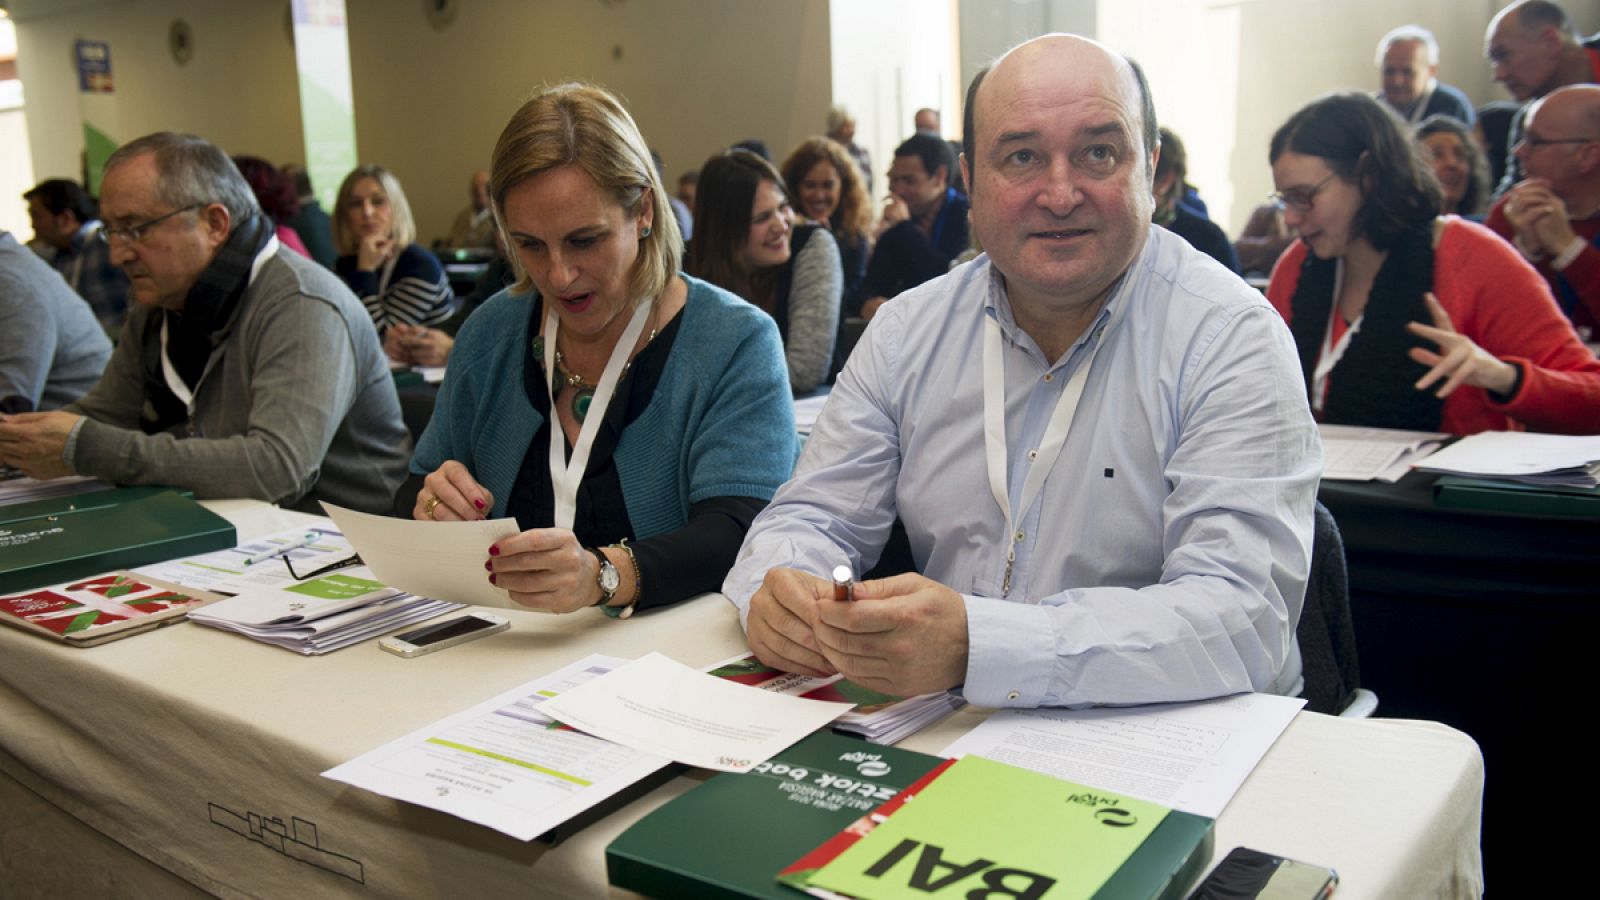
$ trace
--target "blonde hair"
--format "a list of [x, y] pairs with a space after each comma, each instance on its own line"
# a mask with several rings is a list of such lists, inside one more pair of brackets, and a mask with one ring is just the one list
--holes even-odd
[[[504, 204], [507, 193], [518, 184], [541, 173], [570, 164], [578, 166], [631, 217], [639, 214], [647, 191], [653, 197], [653, 215], [650, 234], [640, 236], [639, 253], [628, 283], [634, 298], [656, 298], [681, 268], [683, 241], [650, 153], [633, 119], [614, 95], [602, 88], [577, 82], [539, 88], [513, 115], [498, 140], [492, 156], [490, 188], [495, 218], [503, 236], [507, 233]], [[509, 254], [517, 279], [513, 291], [532, 291], [533, 284], [516, 253]]]
[[356, 185], [361, 179], [374, 179], [385, 194], [390, 210], [390, 234], [399, 250], [415, 242], [416, 230], [414, 219], [404, 192], [397, 178], [382, 165], [364, 164], [354, 169], [341, 183], [335, 205], [335, 214], [332, 218], [332, 234], [337, 251], [342, 254], [356, 253], [360, 238], [349, 223], [348, 205]]

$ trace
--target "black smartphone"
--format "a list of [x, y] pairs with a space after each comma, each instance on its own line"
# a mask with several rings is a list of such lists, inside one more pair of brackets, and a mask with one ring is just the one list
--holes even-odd
[[1189, 900], [1323, 900], [1331, 896], [1338, 882], [1338, 875], [1332, 868], [1305, 863], [1242, 847], [1236, 847], [1215, 867], [1190, 896]]

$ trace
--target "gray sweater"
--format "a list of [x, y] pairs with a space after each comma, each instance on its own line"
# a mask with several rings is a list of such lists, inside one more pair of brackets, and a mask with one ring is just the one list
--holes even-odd
[[69, 440], [65, 454], [77, 472], [124, 484], [166, 484], [188, 488], [199, 498], [246, 497], [315, 510], [314, 499], [371, 512], [386, 512], [411, 455], [411, 442], [401, 417], [396, 391], [372, 323], [362, 305], [335, 275], [293, 252], [282, 248], [264, 264], [235, 311], [194, 390], [193, 412], [189, 422], [151, 436], [140, 431], [147, 376], [160, 379], [160, 316], [148, 306], [132, 311], [103, 379], [69, 410], [87, 416]]
[[9, 233], [0, 230], [0, 400], [14, 396], [25, 398], [37, 411], [58, 408], [80, 397], [97, 382], [111, 354], [111, 345], [88, 304], [51, 267]]

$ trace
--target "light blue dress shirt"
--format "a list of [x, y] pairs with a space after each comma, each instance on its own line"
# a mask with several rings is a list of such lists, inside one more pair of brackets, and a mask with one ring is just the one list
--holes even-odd
[[[1002, 278], [984, 255], [880, 308], [829, 397], [793, 476], [754, 523], [723, 589], [747, 622], [749, 601], [769, 568], [787, 566], [822, 575], [844, 562], [860, 573], [875, 564], [897, 514], [904, 522], [919, 571], [964, 595], [970, 637], [964, 696], [984, 706], [1055, 706], [1192, 700], [1252, 690], [1294, 694], [1301, 685], [1296, 629], [1308, 575], [1321, 448], [1288, 329], [1259, 293], [1179, 238], [1155, 227], [1093, 327], [1053, 365], [1013, 320]], [[1008, 547], [1007, 522], [988, 485], [983, 432], [983, 338], [985, 317], [995, 317], [1004, 336], [1008, 479], [1014, 504], [1063, 387], [1101, 340], [1070, 434], [1035, 504], [1017, 513], [1021, 535], [1009, 595], [1000, 594]]]

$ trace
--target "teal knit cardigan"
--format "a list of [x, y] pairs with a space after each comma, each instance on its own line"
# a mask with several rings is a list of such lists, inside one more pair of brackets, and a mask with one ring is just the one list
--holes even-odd
[[[742, 496], [768, 500], [790, 475], [799, 450], [784, 354], [775, 322], [760, 310], [725, 290], [684, 275], [688, 288], [686, 307], [655, 393], [643, 413], [623, 430], [614, 454], [628, 516], [639, 539], [670, 532], [686, 525], [691, 504], [717, 496]], [[544, 420], [528, 400], [523, 378], [533, 297], [502, 291], [473, 313], [459, 333], [431, 421], [418, 444], [410, 471], [423, 476], [450, 459], [459, 460], [494, 497], [493, 517], [502, 517], [530, 443]]]

